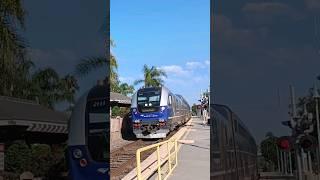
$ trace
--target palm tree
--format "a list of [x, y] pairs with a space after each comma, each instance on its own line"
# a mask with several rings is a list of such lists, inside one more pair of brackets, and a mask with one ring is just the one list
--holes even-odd
[[54, 69], [48, 68], [47, 69], [39, 70], [32, 75], [32, 79], [30, 83], [30, 87], [29, 89], [31, 93], [29, 99], [37, 99], [41, 105], [43, 105], [52, 109], [54, 108], [55, 103], [62, 102], [66, 101], [70, 103], [74, 103], [74, 97], [75, 93], [79, 88], [77, 81], [72, 75], [67, 75], [61, 79], [57, 73]]
[[[115, 89], [115, 88], [119, 83], [118, 75], [117, 71], [118, 65], [116, 58], [110, 52], [110, 59], [108, 59], [105, 57], [91, 57], [82, 59], [80, 63], [76, 66], [76, 74], [81, 76], [86, 75], [92, 71], [98, 68], [108, 67], [109, 65], [109, 74], [110, 78], [109, 78], [111, 89], [111, 90]], [[113, 47], [116, 45], [114, 43], [111, 39], [110, 41], [110, 46]], [[108, 79], [107, 77], [104, 79]]]
[[0, 3], [0, 85], [1, 83], [0, 90], [0, 95], [10, 95], [10, 89], [12, 89], [14, 79], [17, 75], [16, 74], [18, 71], [16, 66], [22, 62], [19, 61], [24, 60], [25, 50], [26, 45], [24, 39], [20, 36], [19, 36], [17, 32], [24, 29], [24, 24], [25, 12], [23, 8], [22, 4], [20, 0], [1, 0]]
[[150, 69], [147, 65], [144, 65], [143, 70], [144, 75], [144, 79], [136, 80], [134, 83], [134, 85], [141, 84], [139, 83], [144, 83], [145, 87], [156, 87], [164, 84], [162, 77], [167, 77], [166, 72], [162, 70], [157, 68], [154, 66], [153, 65]]
[[129, 94], [133, 94], [134, 90], [134, 87], [131, 85], [126, 84], [128, 83], [122, 83], [121, 85], [120, 83], [119, 89], [119, 93], [120, 93], [126, 96]]

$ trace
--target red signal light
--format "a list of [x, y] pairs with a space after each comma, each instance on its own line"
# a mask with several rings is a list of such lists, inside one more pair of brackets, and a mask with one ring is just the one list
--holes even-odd
[[305, 135], [304, 137], [303, 135], [299, 141], [300, 146], [306, 151], [309, 151], [316, 147], [317, 142], [315, 138], [315, 137], [309, 135]]
[[286, 139], [284, 139], [280, 141], [279, 146], [283, 149], [289, 149], [290, 148], [290, 144], [288, 140]]
[[286, 136], [282, 136], [284, 137], [280, 137], [278, 140], [277, 144], [279, 148], [285, 151], [288, 151], [292, 149], [292, 143], [290, 137]]
[[309, 140], [305, 140], [302, 142], [301, 143], [302, 148], [303, 148], [306, 149], [304, 148], [309, 148], [314, 144]]

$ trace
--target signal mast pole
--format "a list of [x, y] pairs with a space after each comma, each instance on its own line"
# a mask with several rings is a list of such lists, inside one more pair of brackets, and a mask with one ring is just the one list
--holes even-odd
[[[315, 100], [316, 106], [315, 104], [316, 112], [316, 118], [317, 128], [317, 132], [318, 148], [318, 152], [317, 150], [318, 154], [317, 152], [318, 161], [319, 161], [320, 155], [320, 131], [319, 133], [320, 129], [319, 114], [319, 107], [318, 103], [319, 103], [318, 101], [320, 96], [319, 95], [318, 90], [315, 82], [314, 89], [313, 97]], [[318, 164], [318, 168], [319, 170], [319, 166]]]
[[[291, 103], [292, 112], [291, 115], [291, 124], [292, 124], [294, 128], [297, 124], [296, 110], [295, 97], [294, 87], [291, 84], [290, 87]], [[298, 147], [299, 148], [295, 148], [297, 162], [297, 166], [298, 180], [303, 180], [302, 177], [302, 166], [301, 162], [303, 159], [301, 158], [302, 156], [301, 152], [302, 153], [300, 148]]]

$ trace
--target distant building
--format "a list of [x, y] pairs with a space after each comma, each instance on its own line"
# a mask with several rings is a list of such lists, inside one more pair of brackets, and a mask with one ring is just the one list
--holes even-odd
[[112, 92], [110, 94], [110, 100], [111, 106], [118, 105], [122, 105], [126, 106], [131, 105], [131, 98], [122, 94], [118, 93]]
[[[130, 120], [128, 116], [125, 116], [125, 117], [118, 118], [120, 117], [115, 118], [111, 118], [110, 128], [111, 136], [110, 135], [111, 140], [117, 139], [115, 137], [121, 136], [120, 135], [122, 130], [127, 131], [126, 129], [130, 128]], [[116, 106], [117, 106], [121, 108], [130, 108], [131, 104], [131, 98], [126, 96], [119, 93], [110, 92], [110, 117], [114, 117], [112, 115], [112, 108]]]
[[62, 112], [58, 112], [47, 108], [37, 103], [32, 101], [9, 97], [0, 96], [0, 143], [9, 143], [15, 140], [24, 140], [28, 143], [34, 143], [57, 144], [67, 141], [67, 126], [70, 115]]

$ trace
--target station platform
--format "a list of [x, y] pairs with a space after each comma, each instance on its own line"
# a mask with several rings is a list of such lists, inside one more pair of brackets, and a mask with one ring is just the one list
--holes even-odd
[[[292, 175], [287, 174], [287, 175], [277, 172], [260, 172], [260, 176], [259, 180], [296, 180], [297, 178]], [[305, 180], [309, 180], [308, 178]]]
[[182, 179], [186, 180], [203, 179], [210, 179], [210, 126], [203, 126], [202, 121], [199, 117], [194, 117], [192, 121], [189, 129], [186, 133], [183, 139], [186, 140], [194, 140], [194, 143], [190, 144], [181, 144], [178, 156], [178, 165], [171, 174], [168, 179], [171, 180], [178, 180]]

